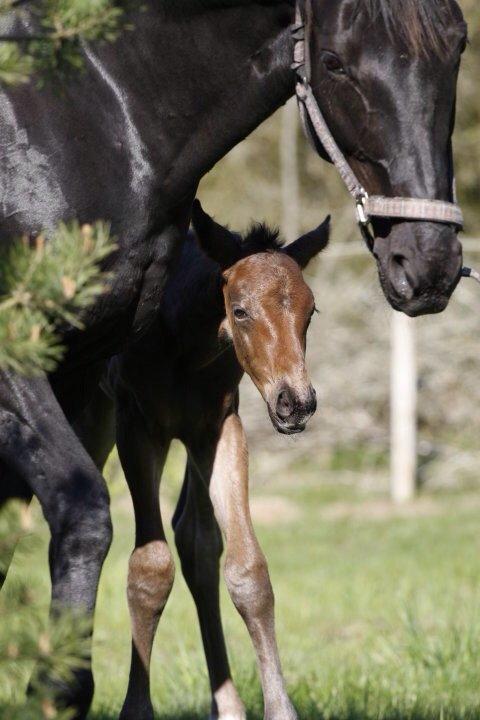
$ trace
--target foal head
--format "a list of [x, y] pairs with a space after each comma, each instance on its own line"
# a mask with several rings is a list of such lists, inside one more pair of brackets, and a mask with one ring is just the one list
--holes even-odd
[[329, 218], [315, 230], [283, 248], [277, 234], [263, 225], [255, 225], [245, 238], [218, 224], [202, 210], [200, 203], [196, 200], [192, 220], [197, 237], [205, 252], [220, 265], [224, 282], [223, 289], [226, 317], [222, 327], [233, 342], [238, 360], [244, 371], [249, 374], [265, 401], [274, 427], [281, 433], [290, 434], [301, 432], [316, 409], [316, 395], [308, 376], [305, 364], [306, 335], [315, 307], [313, 294], [303, 278], [301, 269], [327, 245], [329, 236]]

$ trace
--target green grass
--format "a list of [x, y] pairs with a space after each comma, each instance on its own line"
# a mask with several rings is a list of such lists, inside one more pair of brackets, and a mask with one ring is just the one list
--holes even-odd
[[[301, 473], [295, 485], [268, 486], [268, 491], [295, 505], [297, 519], [257, 524], [260, 539], [269, 561], [276, 597], [278, 635], [287, 681], [301, 720], [389, 720], [480, 719], [480, 536], [476, 495], [423, 496], [410, 513], [393, 514], [385, 499], [350, 491], [343, 486], [336, 499], [334, 486], [303, 484]], [[129, 656], [129, 621], [125, 595], [127, 564], [133, 537], [131, 512], [121, 484], [113, 484], [114, 543], [102, 576], [96, 620], [94, 659], [96, 693], [91, 720], [114, 720], [121, 706], [127, 683]], [[174, 589], [161, 622], [153, 654], [152, 683], [153, 698], [160, 720], [198, 720], [206, 717], [209, 705], [207, 678], [193, 604], [178, 568]], [[234, 677], [252, 720], [262, 719], [262, 703], [251, 645], [244, 628], [224, 592], [222, 599], [225, 625]], [[25, 539], [9, 582], [26, 575], [38, 589], [38, 602], [48, 602], [45, 529], [40, 543]], [[179, 458], [169, 469], [166, 492], [170, 507], [178, 485]], [[0, 701], [5, 701], [0, 680]]]

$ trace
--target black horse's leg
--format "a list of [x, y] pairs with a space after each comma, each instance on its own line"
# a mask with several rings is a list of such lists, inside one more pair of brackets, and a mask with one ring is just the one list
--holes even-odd
[[[25, 481], [39, 500], [51, 533], [49, 558], [52, 584], [52, 613], [54, 617], [65, 612], [85, 614], [89, 616], [93, 613], [101, 568], [110, 544], [112, 532], [107, 488], [101, 475], [79, 441], [60, 408], [46, 377], [26, 378], [6, 373], [0, 373], [0, 461]], [[56, 687], [58, 703], [73, 708], [77, 719], [85, 718], [93, 695], [93, 679], [90, 667], [83, 667], [74, 673], [74, 680], [69, 684]], [[35, 671], [44, 676], [42, 667]]]
[[159, 501], [159, 484], [170, 441], [152, 443], [141, 416], [131, 404], [123, 405], [119, 402], [117, 417], [117, 445], [120, 458], [130, 490], [134, 507], [136, 528], [135, 547], [129, 562], [127, 594], [132, 626], [132, 644], [131, 665], [127, 695], [120, 716], [122, 720], [153, 720], [154, 715], [150, 697], [150, 683], [149, 674], [151, 650], [158, 623], [169, 596], [173, 584], [175, 571], [173, 558], [167, 544], [162, 523]]
[[194, 599], [198, 615], [209, 674], [212, 696], [211, 720], [245, 720], [244, 706], [232, 681], [221, 620], [219, 596], [219, 562], [223, 547], [220, 529], [215, 518], [207, 487], [203, 482], [192, 463], [188, 461], [181, 497], [173, 521], [176, 545], [180, 556], [183, 574]]

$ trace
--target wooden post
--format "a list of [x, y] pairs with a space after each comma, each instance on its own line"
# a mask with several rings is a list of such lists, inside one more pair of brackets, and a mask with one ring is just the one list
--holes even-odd
[[417, 379], [415, 347], [414, 321], [402, 313], [394, 312], [392, 317], [391, 332], [391, 387], [390, 402], [391, 424], [391, 497], [394, 502], [401, 503], [411, 500], [415, 494], [417, 461]]
[[280, 141], [280, 161], [282, 204], [282, 233], [288, 242], [295, 240], [300, 233], [300, 200], [298, 150], [298, 111], [296, 101], [293, 97], [284, 107], [282, 111]]

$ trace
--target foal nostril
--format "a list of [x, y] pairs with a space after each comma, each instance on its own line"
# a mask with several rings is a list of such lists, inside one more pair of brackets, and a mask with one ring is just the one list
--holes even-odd
[[279, 417], [283, 419], [286, 419], [292, 415], [294, 408], [294, 403], [291, 394], [288, 390], [284, 390], [279, 393], [277, 399], [276, 408], [276, 412]]

